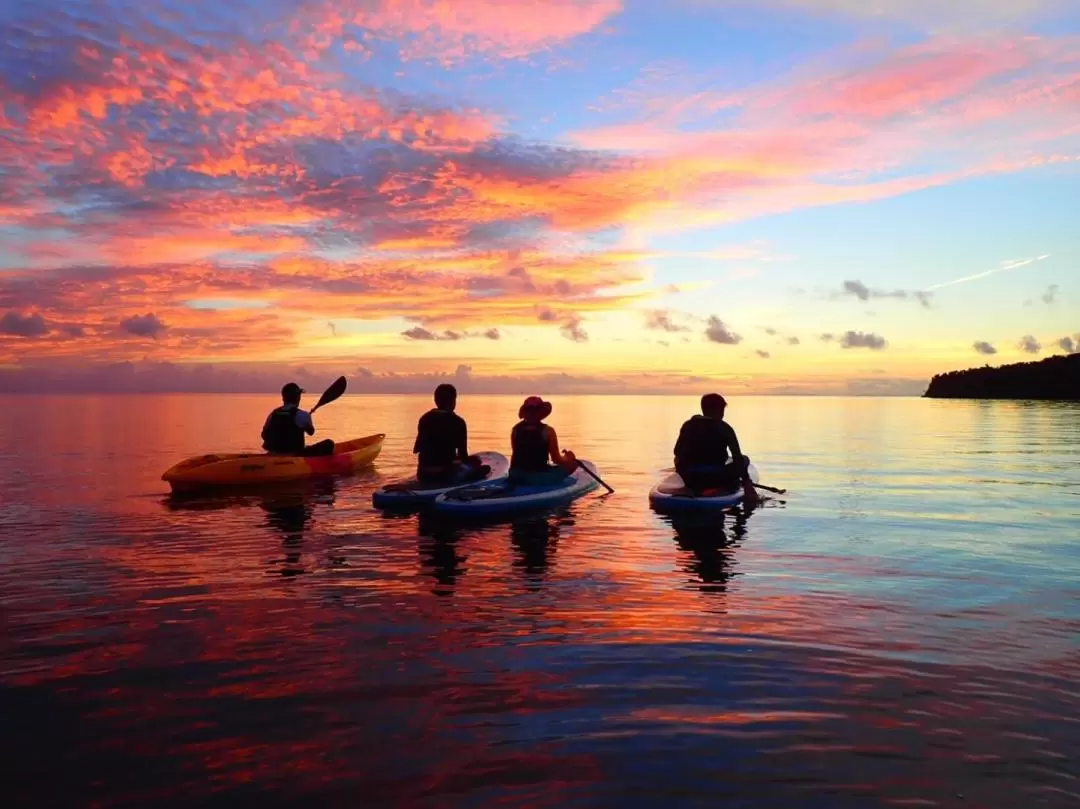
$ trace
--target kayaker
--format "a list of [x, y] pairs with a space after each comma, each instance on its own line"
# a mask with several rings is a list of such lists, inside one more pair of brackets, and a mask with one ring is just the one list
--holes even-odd
[[305, 391], [297, 383], [291, 382], [283, 386], [281, 393], [283, 405], [272, 411], [267, 418], [262, 430], [263, 448], [269, 453], [280, 454], [312, 456], [333, 454], [335, 446], [333, 440], [327, 439], [305, 448], [305, 434], [314, 436], [315, 428], [310, 414], [299, 407], [302, 395]]
[[694, 416], [683, 424], [674, 449], [676, 471], [688, 488], [695, 490], [713, 489], [734, 490], [741, 484], [744, 490], [744, 502], [755, 503], [758, 499], [758, 494], [749, 477], [749, 458], [742, 454], [735, 431], [724, 419], [727, 404], [725, 399], [716, 392], [701, 397], [702, 414]]
[[435, 407], [419, 418], [413, 452], [418, 456], [417, 479], [428, 483], [467, 481], [475, 477], [483, 477], [489, 470], [478, 457], [467, 454], [468, 434], [466, 421], [456, 413], [457, 390], [452, 384], [444, 383], [437, 386], [434, 392]]
[[519, 422], [513, 429], [511, 435], [512, 456], [510, 464], [509, 481], [529, 485], [542, 485], [559, 483], [575, 471], [578, 463], [574, 453], [568, 450], [560, 452], [558, 440], [555, 430], [543, 422], [552, 412], [552, 405], [537, 396], [529, 396], [519, 408]]

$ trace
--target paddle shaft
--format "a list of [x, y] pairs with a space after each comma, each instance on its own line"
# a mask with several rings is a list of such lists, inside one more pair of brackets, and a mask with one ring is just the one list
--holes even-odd
[[611, 487], [595, 473], [580, 461], [577, 461], [578, 467], [585, 471], [610, 493], [614, 494], [614, 489]]

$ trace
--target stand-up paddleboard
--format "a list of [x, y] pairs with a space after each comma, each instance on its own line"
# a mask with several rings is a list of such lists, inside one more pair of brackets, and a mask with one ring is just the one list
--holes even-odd
[[[676, 473], [672, 473], [656, 484], [649, 493], [650, 503], [655, 510], [667, 512], [684, 511], [695, 511], [726, 508], [738, 504], [743, 498], [744, 492], [741, 486], [732, 491], [718, 491], [714, 490], [698, 491], [687, 488], [681, 477]], [[756, 483], [759, 479], [758, 471], [752, 463], [749, 468], [750, 479]]]
[[509, 460], [502, 454], [495, 452], [483, 452], [476, 455], [490, 471], [481, 478], [452, 483], [427, 483], [419, 481], [415, 477], [389, 484], [380, 488], [373, 493], [372, 498], [374, 507], [385, 510], [406, 510], [420, 508], [430, 504], [439, 496], [461, 488], [470, 487], [483, 483], [505, 479], [509, 469]]
[[[580, 468], [558, 483], [538, 486], [514, 484], [508, 480], [492, 481], [464, 487], [439, 496], [434, 500], [433, 507], [437, 513], [464, 517], [484, 517], [534, 511], [564, 505], [596, 489], [599, 484], [586, 470]], [[597, 468], [588, 461], [581, 461], [583, 465], [595, 473]]]

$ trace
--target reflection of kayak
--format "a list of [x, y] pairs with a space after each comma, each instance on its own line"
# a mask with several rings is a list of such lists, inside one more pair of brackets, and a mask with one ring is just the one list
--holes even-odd
[[[744, 493], [741, 486], [734, 490], [725, 492], [713, 490], [697, 491], [687, 488], [678, 473], [672, 473], [654, 486], [649, 494], [649, 500], [654, 509], [667, 512], [716, 509], [733, 506], [741, 501]], [[757, 482], [759, 478], [757, 469], [751, 463], [749, 470], [751, 480]]]
[[296, 456], [255, 453], [206, 455], [188, 459], [173, 466], [162, 475], [162, 479], [169, 482], [174, 491], [186, 491], [218, 487], [255, 486], [307, 479], [350, 474], [371, 463], [380, 452], [385, 435], [378, 434], [335, 444], [335, 454], [323, 456]]
[[372, 496], [373, 505], [377, 508], [390, 510], [416, 508], [430, 503], [438, 496], [460, 488], [473, 486], [479, 483], [500, 480], [506, 477], [509, 467], [509, 460], [498, 452], [483, 452], [477, 454], [483, 464], [489, 466], [491, 471], [482, 478], [448, 485], [444, 483], [431, 484], [418, 481], [415, 477], [387, 485], [376, 490]]
[[[595, 489], [600, 484], [583, 469], [578, 469], [558, 484], [536, 485], [514, 484], [507, 480], [491, 481], [463, 487], [437, 497], [432, 505], [437, 512], [462, 516], [479, 516], [500, 515], [543, 509], [566, 504]], [[595, 467], [588, 461], [581, 462], [595, 473]]]

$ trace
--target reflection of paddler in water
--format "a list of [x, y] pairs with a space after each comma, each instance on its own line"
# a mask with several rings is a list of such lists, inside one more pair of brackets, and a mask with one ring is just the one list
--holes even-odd
[[434, 595], [451, 596], [459, 579], [467, 571], [464, 566], [467, 556], [461, 553], [459, 541], [462, 537], [461, 531], [448, 526], [443, 522], [421, 511], [419, 518], [419, 534], [418, 549], [423, 569], [431, 573], [437, 583], [432, 591]]
[[565, 523], [573, 524], [565, 518], [538, 516], [515, 520], [511, 526], [511, 542], [517, 552], [514, 562], [514, 567], [522, 571], [527, 582], [531, 585], [538, 585], [543, 581], [549, 570], [556, 551], [561, 525]]
[[[700, 589], [705, 592], [725, 592], [727, 584], [734, 575], [733, 565], [735, 552], [745, 538], [747, 522], [754, 508], [739, 508], [732, 514], [709, 515], [697, 514], [672, 515], [663, 518], [674, 528], [676, 543], [680, 550], [693, 555], [686, 560], [684, 569], [693, 577], [692, 581], [700, 582]], [[730, 530], [726, 523], [730, 517], [731, 523]]]
[[314, 521], [314, 507], [316, 503], [333, 504], [336, 492], [335, 483], [332, 478], [307, 483], [297, 488], [291, 487], [266, 493], [260, 497], [259, 505], [267, 513], [266, 526], [282, 533], [285, 552], [281, 575], [287, 577], [297, 576], [306, 572], [301, 565], [301, 549], [304, 535]]

